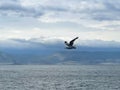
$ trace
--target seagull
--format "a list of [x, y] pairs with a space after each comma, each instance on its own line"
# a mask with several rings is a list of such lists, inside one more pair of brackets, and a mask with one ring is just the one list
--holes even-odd
[[80, 37], [77, 37], [75, 38], [68, 43], [67, 41], [63, 42], [67, 45], [66, 49], [76, 49], [75, 45], [74, 47], [73, 45], [75, 40], [79, 38]]

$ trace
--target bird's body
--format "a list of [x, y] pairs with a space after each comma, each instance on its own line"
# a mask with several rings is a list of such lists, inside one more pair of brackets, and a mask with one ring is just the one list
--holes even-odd
[[66, 49], [76, 49], [76, 47], [74, 46], [67, 46]]
[[66, 40], [65, 43], [67, 45], [66, 49], [76, 49], [75, 45], [74, 47], [73, 45], [75, 40], [79, 38], [77, 37], [75, 38], [68, 43]]

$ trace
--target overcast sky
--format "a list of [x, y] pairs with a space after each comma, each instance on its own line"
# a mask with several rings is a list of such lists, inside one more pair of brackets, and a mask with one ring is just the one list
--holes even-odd
[[80, 40], [94, 40], [115, 41], [120, 41], [120, 0], [0, 0], [0, 40], [15, 39], [21, 39], [30, 40], [36, 38], [40, 38], [44, 40], [57, 39], [62, 39], [62, 40], [66, 39], [68, 40], [77, 36], [80, 37]]

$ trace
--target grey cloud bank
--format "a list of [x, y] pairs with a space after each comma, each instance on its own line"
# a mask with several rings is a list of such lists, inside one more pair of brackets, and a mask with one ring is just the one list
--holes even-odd
[[[4, 14], [8, 15], [10, 14], [14, 15], [14, 14], [19, 17], [20, 16], [26, 16], [36, 17], [41, 19], [41, 16], [45, 16], [50, 17], [58, 15], [57, 20], [58, 18], [61, 22], [62, 17], [64, 20], [63, 15], [67, 15], [68, 21], [72, 19], [70, 18], [73, 16], [77, 21], [78, 23], [82, 18], [82, 20], [87, 19], [102, 21], [107, 20], [120, 20], [120, 15], [119, 17], [120, 11], [119, 13], [120, 7], [120, 1], [106, 0], [107, 1], [101, 0], [69, 0], [69, 2], [66, 0], [60, 0], [62, 1], [54, 0], [48, 0], [44, 1], [40, 0], [35, 0], [33, 5], [32, 2], [34, 1], [29, 1], [28, 6], [27, 4], [28, 0], [9, 0], [5, 1], [1, 0], [0, 3], [0, 10], [1, 14]], [[69, 16], [69, 14], [72, 15], [72, 16]]]
[[[22, 50], [27, 49], [33, 49], [37, 48], [41, 49], [45, 50], [43, 49], [48, 50], [46, 49], [50, 50], [54, 50], [52, 51], [57, 50], [65, 50], [65, 46], [64, 41], [65, 40], [57, 39], [52, 38], [54, 39], [44, 38], [34, 38], [32, 39], [27, 40], [23, 39], [17, 39], [1, 40], [0, 43], [0, 47], [3, 48], [9, 48], [24, 49]], [[109, 41], [95, 40], [79, 40], [75, 42], [75, 43], [79, 50], [80, 50], [79, 47], [90, 47], [95, 48], [93, 47], [98, 48], [96, 47], [101, 48], [120, 48], [120, 42], [113, 41]]]
[[[31, 0], [0, 0], [0, 18], [1, 16], [0, 25], [0, 32], [2, 33], [0, 37], [9, 40], [9, 43], [16, 43], [11, 45], [19, 44], [21, 46], [30, 46], [28, 45], [32, 46], [32, 44], [39, 45], [38, 41], [37, 43], [27, 40], [29, 41], [23, 40], [26, 39], [33, 38], [41, 36], [45, 36], [56, 37], [56, 36], [64, 38], [67, 37], [80, 36], [80, 38], [85, 39], [89, 39], [94, 41], [94, 39], [101, 40], [103, 41], [98, 41], [105, 44], [100, 44], [100, 45], [105, 46], [103, 45], [110, 46], [108, 45], [117, 47], [120, 46], [111, 40], [118, 41], [120, 40], [119, 34], [120, 32], [120, 5], [120, 1], [116, 0], [117, 1], [109, 0], [69, 0], [69, 3], [68, 0]], [[20, 38], [23, 38], [22, 42]], [[93, 41], [87, 41], [90, 43]], [[13, 38], [14, 40], [10, 40]], [[17, 40], [15, 41], [15, 39], [19, 39]], [[5, 30], [7, 31], [2, 31]], [[113, 42], [108, 42], [111, 41]], [[107, 45], [106, 44], [107, 41]]]

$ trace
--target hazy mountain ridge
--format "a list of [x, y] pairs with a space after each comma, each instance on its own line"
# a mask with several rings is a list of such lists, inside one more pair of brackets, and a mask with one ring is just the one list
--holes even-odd
[[[75, 44], [77, 48], [78, 49], [73, 50], [69, 50], [65, 49], [64, 41], [62, 40], [56, 40], [53, 43], [54, 39], [50, 39], [52, 40], [52, 43], [49, 39], [49, 43], [44, 43], [38, 41], [41, 39], [32, 39], [28, 40], [16, 39], [12, 39], [5, 42], [0, 42], [0, 46], [1, 50], [0, 55], [0, 63], [4, 62], [4, 63], [19, 64], [92, 64], [109, 63], [120, 63], [120, 42], [111, 41], [93, 40], [80, 41], [80, 43], [77, 43], [77, 40]], [[43, 39], [42, 41], [44, 41]]]
[[70, 62], [72, 62], [78, 64], [94, 64], [109, 63], [120, 63], [120, 52], [112, 52], [114, 51], [110, 52], [96, 51], [90, 52], [92, 51], [87, 51], [83, 52], [85, 51], [80, 52], [78, 51], [79, 52], [73, 51], [75, 52], [62, 52], [59, 54], [65, 58], [62, 60], [62, 64], [64, 61], [66, 64]]
[[9, 56], [11, 55], [6, 54], [2, 55], [4, 54], [0, 53], [0, 63], [1, 63], [5, 62], [3, 63], [19, 64], [94, 64], [109, 63], [120, 63], [120, 52], [114, 51], [109, 52], [99, 51], [92, 51], [94, 52], [90, 51], [63, 51], [59, 52], [54, 52], [46, 55], [34, 54], [18, 54], [14, 55], [16, 54]]
[[13, 63], [13, 57], [11, 55], [1, 52], [0, 53], [0, 64], [9, 64]]

